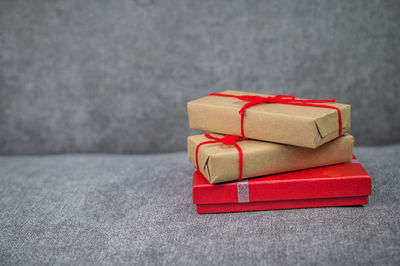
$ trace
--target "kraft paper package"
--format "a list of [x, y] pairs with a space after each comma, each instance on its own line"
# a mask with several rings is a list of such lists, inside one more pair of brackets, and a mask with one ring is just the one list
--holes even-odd
[[[291, 171], [346, 162], [352, 160], [354, 137], [348, 134], [344, 134], [343, 136], [319, 147], [315, 149], [294, 146], [254, 140], [249, 139], [238, 141], [237, 144], [242, 150], [242, 179], [250, 178]], [[238, 180], [240, 168], [239, 165], [239, 153], [237, 148], [233, 145], [227, 145], [220, 142], [201, 145], [198, 150], [198, 156], [199, 170], [207, 179], [212, 184]], [[196, 149], [199, 144], [211, 140], [203, 135], [188, 136], [187, 142], [188, 154], [190, 162], [196, 167]], [[214, 137], [220, 138], [224, 136], [217, 134], [210, 134]]]
[[[309, 106], [304, 106], [276, 103], [262, 103], [249, 107], [245, 111], [243, 122], [243, 129], [247, 138], [310, 148], [316, 148], [338, 137], [339, 133], [339, 119], [337, 110], [328, 108]], [[241, 117], [238, 111], [247, 103], [245, 101], [230, 97], [212, 96], [208, 96], [191, 101], [187, 105], [189, 122], [190, 128], [223, 134], [237, 135], [241, 135]], [[323, 105], [327, 105], [339, 108], [341, 113], [342, 135], [350, 130], [351, 120], [351, 106], [346, 104], [341, 104], [336, 103], [323, 103]], [[271, 95], [253, 93], [228, 90], [222, 92], [223, 94], [238, 95], [253, 95], [267, 97]]]

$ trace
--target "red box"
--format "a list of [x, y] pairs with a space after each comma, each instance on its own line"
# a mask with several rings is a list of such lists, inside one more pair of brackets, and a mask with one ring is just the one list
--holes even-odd
[[218, 184], [210, 184], [200, 172], [195, 170], [193, 180], [193, 203], [197, 205], [197, 213], [211, 213], [265, 210], [340, 206], [361, 205], [368, 204], [368, 197], [371, 193], [371, 178], [359, 162], [355, 158], [352, 162], [297, 171], [244, 180], [239, 182], [233, 182]]

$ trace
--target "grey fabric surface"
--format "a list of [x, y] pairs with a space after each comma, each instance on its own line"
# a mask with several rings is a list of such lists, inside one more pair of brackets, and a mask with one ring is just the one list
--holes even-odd
[[373, 193], [368, 206], [287, 210], [224, 214], [200, 215], [196, 213], [191, 197], [192, 173], [193, 167], [189, 164], [185, 152], [154, 155], [93, 155], [7, 156], [0, 157], [0, 265], [15, 264], [127, 264], [200, 265], [211, 264], [244, 265], [260, 264], [277, 265], [335, 265], [375, 264], [400, 265], [400, 169], [399, 162], [400, 145], [382, 147], [358, 147], [355, 153], [373, 178]]
[[395, 122], [400, 115], [398, 100], [400, 96], [400, 2], [396, 0], [368, 1], [230, 1], [161, 0], [81, 1], [77, 0], [35, 1], [1, 0], [0, 8], [0, 154], [83, 152], [101, 152], [146, 153], [184, 150], [186, 136], [191, 132], [187, 127], [186, 102], [216, 90], [235, 89], [274, 93], [289, 93], [308, 98], [334, 98], [353, 105], [353, 132], [359, 144], [374, 144], [395, 143], [400, 141], [400, 124]]

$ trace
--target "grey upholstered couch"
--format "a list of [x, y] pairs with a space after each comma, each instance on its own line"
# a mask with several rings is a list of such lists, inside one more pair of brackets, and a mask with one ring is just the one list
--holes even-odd
[[[312, 264], [400, 264], [400, 104], [400, 3], [396, 1], [168, 1], [155, 0], [87, 1], [1, 1], [0, 5], [0, 158], [0, 264], [178, 264], [182, 265], [199, 264], [269, 264], [273, 265]], [[324, 208], [209, 215], [198, 215], [191, 202], [192, 168], [185, 154], [186, 136], [195, 133], [187, 128], [186, 101], [223, 89], [235, 89], [294, 95], [309, 98], [333, 98], [352, 105], [352, 132], [356, 139], [355, 153], [373, 178], [372, 196], [368, 205], [363, 207]]]

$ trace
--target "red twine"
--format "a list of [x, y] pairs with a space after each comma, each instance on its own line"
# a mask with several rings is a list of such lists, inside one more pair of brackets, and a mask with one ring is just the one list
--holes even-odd
[[338, 139], [342, 134], [342, 124], [341, 113], [340, 108], [328, 105], [320, 104], [317, 103], [321, 103], [336, 102], [336, 99], [320, 100], [309, 99], [303, 100], [297, 99], [292, 95], [279, 95], [272, 97], [265, 97], [253, 95], [242, 95], [242, 96], [226, 94], [216, 93], [212, 93], [208, 96], [216, 96], [237, 98], [237, 99], [248, 102], [238, 111], [241, 117], [241, 136], [245, 138], [244, 130], [244, 126], [243, 126], [245, 110], [250, 107], [256, 105], [263, 103], [275, 103], [295, 105], [306, 106], [318, 107], [334, 109], [337, 111], [338, 115], [339, 128], [339, 132]]
[[234, 145], [238, 151], [239, 153], [239, 176], [238, 180], [239, 182], [242, 178], [243, 160], [243, 155], [242, 151], [240, 147], [237, 143], [239, 141], [245, 140], [247, 138], [233, 135], [225, 135], [224, 137], [220, 138], [214, 137], [207, 133], [206, 132], [205, 137], [212, 140], [203, 142], [197, 145], [196, 150], [196, 164], [197, 170], [199, 170], [198, 157], [198, 151], [200, 147], [201, 146], [205, 144], [216, 143], [220, 142], [224, 144], [225, 145]]

